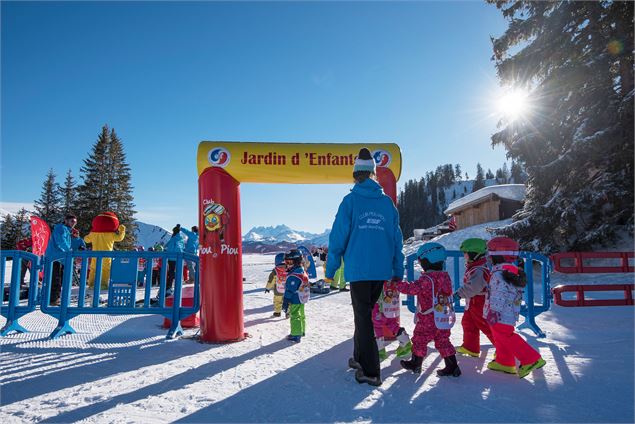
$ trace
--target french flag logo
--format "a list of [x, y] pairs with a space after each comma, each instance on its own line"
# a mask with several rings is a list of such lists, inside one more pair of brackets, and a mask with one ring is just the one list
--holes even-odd
[[229, 164], [231, 156], [228, 150], [222, 147], [218, 147], [213, 149], [209, 151], [208, 156], [208, 160], [211, 165], [215, 167], [219, 167], [223, 168]]
[[388, 167], [390, 164], [392, 159], [390, 153], [384, 150], [377, 150], [372, 153], [376, 166], [379, 167]]

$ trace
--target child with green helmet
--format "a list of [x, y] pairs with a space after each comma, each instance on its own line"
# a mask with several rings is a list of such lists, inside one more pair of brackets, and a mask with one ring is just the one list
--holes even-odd
[[494, 347], [492, 333], [489, 325], [483, 316], [483, 310], [485, 299], [485, 294], [490, 276], [486, 263], [487, 244], [485, 240], [478, 238], [469, 238], [462, 242], [460, 248], [464, 255], [466, 268], [463, 279], [463, 285], [457, 289], [455, 296], [466, 300], [465, 310], [461, 322], [463, 330], [463, 343], [456, 351], [467, 356], [476, 357], [480, 356], [480, 333], [482, 332], [490, 341]]

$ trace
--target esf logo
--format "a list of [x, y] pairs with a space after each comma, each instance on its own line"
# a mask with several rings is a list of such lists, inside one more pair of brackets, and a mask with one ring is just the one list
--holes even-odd
[[218, 147], [213, 149], [209, 151], [208, 156], [208, 161], [212, 166], [219, 167], [223, 168], [229, 164], [231, 156], [228, 150], [222, 147]]
[[384, 150], [377, 150], [373, 152], [373, 156], [376, 166], [381, 167], [388, 167], [390, 164], [392, 159], [390, 153]]

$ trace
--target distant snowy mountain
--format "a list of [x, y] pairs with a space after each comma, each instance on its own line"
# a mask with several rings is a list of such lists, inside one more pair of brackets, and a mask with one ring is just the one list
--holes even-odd
[[267, 243], [286, 242], [301, 242], [311, 240], [322, 235], [302, 231], [294, 230], [285, 225], [278, 225], [274, 227], [255, 227], [253, 228], [243, 236], [243, 242], [263, 242]]
[[282, 251], [287, 250], [301, 244], [307, 247], [318, 246], [327, 246], [330, 229], [325, 230], [323, 234], [316, 234], [292, 229], [285, 225], [278, 225], [274, 227], [255, 227], [248, 231], [243, 237], [243, 252], [248, 253], [261, 253]]
[[158, 243], [165, 244], [170, 239], [171, 235], [169, 232], [162, 228], [155, 225], [145, 223], [140, 221], [136, 221], [136, 237], [138, 246], [143, 246], [146, 250]]

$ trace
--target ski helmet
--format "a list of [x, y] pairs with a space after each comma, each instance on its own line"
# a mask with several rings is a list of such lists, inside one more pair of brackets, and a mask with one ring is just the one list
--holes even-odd
[[495, 237], [487, 242], [488, 256], [502, 256], [506, 262], [512, 262], [518, 259], [519, 253], [519, 244], [514, 240], [510, 238], [506, 237]]
[[433, 242], [423, 243], [418, 249], [417, 252], [417, 258], [420, 260], [426, 259], [431, 264], [439, 262], [443, 262], [447, 259], [447, 254], [445, 248], [441, 244]]
[[285, 253], [279, 253], [277, 254], [276, 255], [274, 261], [275, 266], [284, 265], [285, 255]]
[[485, 240], [478, 238], [470, 238], [463, 241], [460, 246], [460, 250], [465, 253], [476, 253], [479, 257], [483, 255], [487, 252], [487, 244]]
[[284, 259], [285, 261], [289, 260], [293, 260], [294, 266], [299, 266], [302, 262], [302, 255], [300, 251], [296, 249], [291, 250], [285, 254]]

